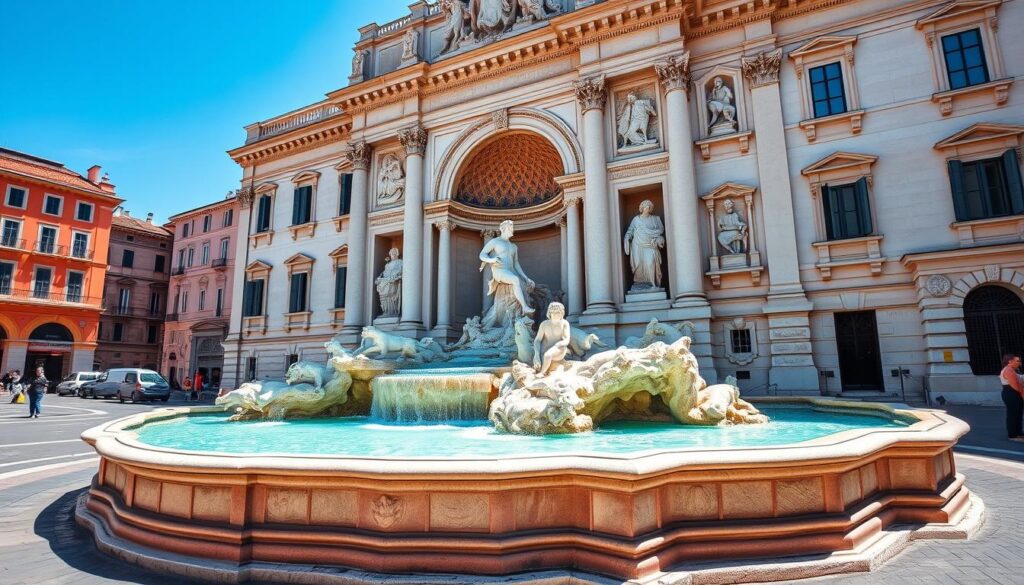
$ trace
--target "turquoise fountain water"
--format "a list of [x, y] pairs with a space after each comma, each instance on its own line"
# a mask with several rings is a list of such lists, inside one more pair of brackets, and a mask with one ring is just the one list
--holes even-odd
[[468, 458], [580, 453], [631, 454], [661, 450], [791, 445], [847, 430], [874, 427], [888, 429], [906, 427], [908, 423], [877, 415], [828, 412], [806, 407], [769, 407], [762, 409], [772, 418], [770, 423], [759, 425], [686, 426], [671, 422], [605, 422], [598, 431], [571, 435], [523, 436], [497, 433], [491, 424], [483, 420], [452, 424], [419, 425], [384, 423], [369, 417], [277, 421], [229, 422], [226, 414], [191, 415], [143, 425], [137, 432], [141, 443], [179, 450], [244, 454], [337, 455], [359, 457], [422, 457]]

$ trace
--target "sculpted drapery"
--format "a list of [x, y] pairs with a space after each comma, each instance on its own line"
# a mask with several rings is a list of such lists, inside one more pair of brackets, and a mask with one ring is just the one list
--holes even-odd
[[652, 214], [654, 207], [652, 201], [646, 200], [640, 204], [640, 213], [633, 218], [625, 234], [624, 243], [625, 252], [630, 258], [630, 263], [633, 274], [633, 290], [640, 290], [660, 287], [662, 279], [661, 256], [660, 248], [664, 247], [665, 243], [663, 223], [660, 218]]

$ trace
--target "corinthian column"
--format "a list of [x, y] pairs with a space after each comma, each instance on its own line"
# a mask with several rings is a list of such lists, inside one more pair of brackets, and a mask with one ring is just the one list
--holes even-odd
[[439, 230], [437, 288], [437, 318], [436, 329], [441, 330], [447, 329], [451, 324], [451, 247], [450, 243], [452, 230], [456, 227], [449, 219], [433, 224]]
[[399, 141], [406, 148], [406, 174], [403, 231], [404, 253], [401, 289], [402, 299], [400, 329], [414, 330], [422, 328], [423, 252], [424, 232], [423, 227], [423, 157], [427, 140], [427, 131], [418, 124], [398, 130]]
[[351, 142], [345, 155], [352, 167], [352, 183], [350, 213], [348, 228], [348, 268], [343, 332], [350, 334], [358, 334], [365, 323], [366, 311], [366, 282], [368, 183], [368, 172], [371, 155], [371, 147], [364, 141]]
[[583, 114], [583, 131], [585, 194], [585, 252], [587, 307], [589, 313], [613, 313], [615, 306], [612, 298], [611, 271], [612, 260], [610, 248], [609, 203], [608, 198], [604, 114], [607, 97], [603, 75], [580, 80], [574, 83], [576, 96]]
[[583, 312], [583, 274], [582, 257], [580, 246], [579, 204], [580, 200], [577, 196], [565, 199], [566, 233], [567, 279], [567, 288], [566, 293], [568, 305], [568, 315], [577, 317]]
[[669, 171], [668, 194], [665, 203], [667, 222], [666, 230], [672, 268], [671, 295], [674, 306], [700, 306], [708, 304], [703, 289], [703, 256], [699, 238], [700, 226], [690, 115], [688, 104], [688, 94], [690, 83], [689, 52], [686, 52], [654, 65], [666, 95], [667, 148], [669, 153]]

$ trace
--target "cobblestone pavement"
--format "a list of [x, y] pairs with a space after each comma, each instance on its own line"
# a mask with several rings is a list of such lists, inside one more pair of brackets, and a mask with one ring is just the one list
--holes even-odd
[[[188, 583], [192, 581], [149, 572], [102, 555], [94, 548], [90, 535], [73, 524], [73, 505], [94, 475], [96, 462], [86, 446], [76, 440], [79, 432], [101, 422], [161, 405], [127, 405], [48, 396], [43, 417], [34, 421], [22, 418], [25, 407], [0, 403], [0, 585], [72, 584], [77, 585], [126, 583], [141, 584]], [[968, 448], [957, 453], [958, 470], [968, 477], [968, 486], [984, 500], [987, 508], [985, 525], [976, 537], [968, 541], [918, 541], [874, 572], [795, 581], [801, 585], [948, 584], [1002, 584], [1024, 583], [1024, 462], [1024, 448], [1001, 437], [1002, 409], [987, 407], [950, 407], [950, 412], [976, 425], [963, 442]]]

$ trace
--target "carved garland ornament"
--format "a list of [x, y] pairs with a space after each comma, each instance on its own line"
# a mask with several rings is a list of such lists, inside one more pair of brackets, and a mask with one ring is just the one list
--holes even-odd
[[421, 125], [417, 124], [398, 130], [398, 136], [401, 143], [405, 148], [407, 155], [418, 155], [423, 156], [427, 142], [427, 131]]
[[676, 90], [680, 90], [688, 91], [690, 85], [691, 79], [689, 68], [689, 51], [683, 54], [670, 57], [665, 61], [660, 63], [655, 63], [655, 69], [666, 93]]
[[763, 52], [753, 57], [745, 57], [741, 59], [741, 66], [743, 74], [751, 83], [752, 88], [756, 88], [762, 86], [778, 82], [781, 63], [782, 49], [775, 49], [775, 50]]
[[605, 89], [605, 76], [599, 76], [579, 80], [574, 82], [574, 87], [577, 99], [583, 112], [593, 109], [603, 110], [606, 104], [607, 98], [607, 93]]
[[926, 288], [931, 296], [936, 297], [945, 297], [951, 294], [952, 284], [949, 278], [943, 275], [931, 275], [926, 282]]
[[345, 153], [346, 158], [354, 169], [359, 170], [368, 170], [370, 163], [372, 149], [369, 144], [361, 140], [356, 142], [350, 142], [348, 148]]

